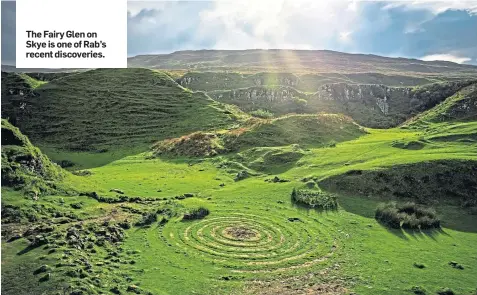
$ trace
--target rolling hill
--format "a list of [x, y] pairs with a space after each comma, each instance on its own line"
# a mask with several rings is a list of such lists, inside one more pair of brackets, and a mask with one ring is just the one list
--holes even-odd
[[[147, 146], [160, 139], [200, 130], [209, 130], [229, 127], [241, 120], [242, 114], [234, 108], [214, 101], [203, 93], [194, 93], [181, 87], [173, 80], [163, 73], [145, 69], [103, 70], [99, 69], [68, 75], [46, 83], [40, 82], [24, 74], [3, 74], [2, 78], [3, 90], [6, 94], [2, 101], [2, 117], [8, 118], [36, 143], [69, 150], [86, 151], [99, 151], [107, 149], [113, 149], [118, 146]], [[41, 86], [31, 87], [28, 81], [37, 81]]]
[[159, 56], [141, 56], [129, 59], [130, 65], [148, 68], [104, 69], [65, 73], [2, 73], [2, 294], [158, 294], [236, 295], [305, 294], [349, 295], [474, 294], [477, 263], [475, 248], [477, 241], [477, 116], [475, 67], [443, 62], [427, 62], [323, 51], [250, 50], [244, 51], [188, 51]]
[[467, 75], [475, 75], [477, 67], [441, 61], [429, 62], [415, 59], [397, 58], [391, 58], [374, 55], [344, 53], [326, 50], [268, 50], [253, 49], [249, 50], [213, 50], [179, 51], [170, 54], [154, 55], [139, 55], [128, 59], [128, 67], [143, 67], [159, 69], [177, 69], [184, 70], [217, 71], [260, 72], [318, 73], [365, 73], [404, 74], [409, 76], [418, 75], [444, 75], [448, 77]]

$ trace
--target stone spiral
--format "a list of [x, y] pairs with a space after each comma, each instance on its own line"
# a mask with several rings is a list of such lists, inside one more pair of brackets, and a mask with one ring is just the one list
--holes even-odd
[[252, 214], [225, 210], [201, 220], [181, 222], [179, 226], [175, 225], [162, 232], [164, 240], [167, 240], [170, 245], [177, 247], [189, 255], [199, 256], [206, 261], [229, 269], [233, 272], [249, 273], [270, 272], [278, 272], [307, 267], [321, 262], [331, 255], [336, 246], [334, 239], [329, 233], [330, 221], [305, 218], [290, 220], [286, 216], [271, 212], [259, 216], [256, 211]]

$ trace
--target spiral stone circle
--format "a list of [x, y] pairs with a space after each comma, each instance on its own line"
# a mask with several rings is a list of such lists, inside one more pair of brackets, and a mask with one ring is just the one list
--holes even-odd
[[271, 212], [261, 215], [254, 213], [240, 213], [224, 210], [208, 216], [204, 219], [177, 223], [163, 231], [163, 238], [189, 255], [199, 256], [203, 260], [230, 269], [234, 272], [252, 273], [294, 270], [298, 268], [305, 268], [323, 261], [327, 259], [336, 247], [334, 239], [327, 229], [334, 228], [327, 219], [319, 220], [305, 217], [293, 222], [284, 215]]

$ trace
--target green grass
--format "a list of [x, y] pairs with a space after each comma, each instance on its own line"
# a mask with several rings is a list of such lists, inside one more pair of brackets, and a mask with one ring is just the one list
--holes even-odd
[[[162, 200], [146, 205], [132, 203], [125, 205], [146, 212], [163, 206], [162, 198], [171, 199], [180, 194], [191, 193], [197, 196], [176, 201], [186, 208], [207, 207], [211, 214], [197, 221], [181, 221], [181, 215], [173, 216], [164, 226], [159, 226], [159, 219], [149, 227], [127, 229], [127, 237], [122, 247], [125, 252], [138, 252], [132, 258], [136, 264], [120, 266], [118, 271], [129, 273], [134, 280], [130, 283], [157, 294], [245, 294], [255, 289], [257, 281], [284, 280], [290, 277], [301, 278], [311, 272], [326, 269], [326, 274], [312, 279], [298, 279], [298, 285], [331, 284], [338, 278], [344, 279], [343, 287], [361, 294], [407, 294], [412, 286], [420, 285], [430, 292], [446, 287], [461, 293], [473, 291], [477, 262], [473, 246], [477, 241], [477, 232], [475, 216], [465, 214], [454, 205], [437, 205], [436, 209], [442, 221], [443, 232], [432, 233], [386, 229], [374, 220], [374, 210], [382, 197], [364, 197], [354, 193], [338, 194], [340, 208], [335, 212], [322, 213], [293, 206], [290, 196], [293, 187], [301, 185], [303, 176], [311, 176], [318, 180], [354, 169], [372, 169], [389, 166], [397, 162], [410, 163], [443, 158], [477, 159], [466, 143], [435, 144], [419, 150], [395, 148], [392, 144], [396, 139], [413, 140], [422, 136], [417, 131], [395, 130], [369, 130], [368, 134], [351, 141], [339, 143], [334, 148], [310, 148], [290, 170], [278, 175], [292, 181], [288, 183], [266, 183], [267, 175], [255, 176], [237, 182], [233, 180], [235, 174], [219, 166], [214, 159], [199, 162], [188, 159], [159, 158], [146, 160], [144, 154], [130, 156], [90, 170], [92, 174], [83, 178], [88, 180], [90, 190], [95, 190], [101, 195], [115, 197], [112, 188], [121, 189], [127, 195]], [[121, 204], [105, 204], [83, 197], [63, 197], [67, 205], [83, 201], [82, 209], [68, 209], [87, 219], [102, 216], [114, 208], [118, 208], [120, 216], [126, 214]], [[31, 256], [22, 256], [26, 260], [13, 260], [4, 264], [4, 274], [11, 277], [17, 264], [26, 266], [36, 259]], [[5, 244], [5, 255], [11, 256], [26, 245], [21, 241]], [[7, 202], [29, 206], [11, 192], [3, 189]], [[58, 197], [43, 198], [40, 202], [48, 206], [59, 207]], [[464, 270], [457, 270], [447, 264], [451, 261], [456, 261], [464, 266]], [[49, 257], [45, 250], [38, 248], [28, 253]], [[11, 286], [12, 294], [18, 294], [21, 286]], [[413, 263], [426, 264], [425, 270], [414, 267]], [[101, 255], [92, 255], [92, 261], [101, 261]], [[120, 290], [126, 290], [128, 283], [119, 283]], [[247, 232], [247, 236], [233, 235], [238, 232]], [[62, 271], [57, 269], [54, 276], [61, 276]], [[296, 217], [299, 221], [292, 222], [288, 219]]]
[[240, 151], [256, 147], [279, 147], [292, 144], [299, 144], [305, 147], [312, 146], [332, 146], [339, 142], [356, 138], [366, 133], [364, 129], [355, 123], [349, 117], [333, 114], [319, 114], [315, 115], [289, 115], [267, 120], [263, 119], [250, 119], [239, 128], [224, 130], [214, 133], [197, 132], [177, 138], [160, 141], [153, 146], [153, 156], [159, 156], [163, 155], [176, 156], [203, 157]]
[[475, 121], [477, 118], [477, 85], [473, 84], [464, 88], [450, 97], [449, 97], [443, 102], [431, 109], [418, 115], [404, 125], [404, 126], [409, 127], [427, 125], [434, 123], [447, 122], [447, 123], [457, 121], [463, 122], [468, 121]]
[[271, 147], [288, 145], [293, 144], [300, 144], [306, 146], [324, 146], [334, 142], [344, 141], [353, 139], [365, 134], [365, 131], [348, 117], [342, 115], [326, 114], [319, 114], [317, 115], [289, 115], [270, 120], [261, 121], [247, 129], [243, 128], [231, 131], [225, 138], [225, 146], [229, 146], [236, 150], [240, 150], [252, 147]]
[[[173, 137], [199, 130], [212, 130], [230, 127], [239, 122], [244, 115], [232, 107], [215, 102], [202, 93], [193, 93], [183, 88], [164, 73], [143, 69], [127, 69], [117, 70], [99, 69], [70, 75], [54, 80], [35, 89], [38, 96], [33, 99], [6, 96], [4, 115], [12, 118], [35, 145], [52, 147], [68, 151], [79, 151], [100, 152], [135, 149], [140, 148], [144, 151], [157, 140]], [[20, 110], [14, 107], [21, 100], [26, 103], [25, 110]]]
[[[12, 295], [53, 293], [70, 285], [68, 292], [81, 289], [86, 294], [127, 294], [139, 289], [142, 294], [289, 294], [317, 293], [331, 289], [343, 294], [392, 295], [413, 294], [412, 287], [419, 286], [431, 294], [448, 287], [458, 294], [473, 294], [477, 275], [477, 218], [473, 196], [477, 143], [474, 139], [476, 121], [431, 122], [410, 128], [380, 129], [362, 128], [343, 115], [289, 115], [269, 120], [252, 119], [234, 108], [214, 102], [200, 93], [193, 93], [180, 87], [165, 74], [147, 70], [121, 70], [111, 79], [109, 70], [99, 70], [60, 77], [36, 88], [50, 104], [41, 108], [66, 113], [57, 120], [47, 120], [47, 113], [39, 114], [25, 125], [45, 133], [32, 136], [40, 143], [42, 153], [10, 125], [2, 133], [2, 168], [21, 163], [17, 158], [6, 162], [3, 153], [23, 146], [23, 151], [56, 161], [69, 160], [76, 164], [69, 170], [87, 169], [85, 176], [77, 176], [50, 163], [64, 178], [51, 180], [56, 187], [69, 187], [74, 194], [59, 190], [42, 194], [37, 201], [12, 187], [2, 186], [2, 291]], [[409, 198], [434, 207], [442, 228], [434, 231], [387, 228], [375, 220], [377, 204], [402, 198], [391, 193], [402, 189], [413, 193]], [[183, 136], [187, 140], [195, 130], [217, 135], [213, 139], [228, 152], [212, 157], [195, 148], [211, 145], [201, 137], [182, 146], [185, 153], [151, 154], [153, 141]], [[102, 103], [91, 95], [98, 90], [106, 103], [118, 103], [113, 112], [88, 117], [101, 127], [93, 132], [77, 122], [83, 120], [80, 103]], [[294, 188], [306, 188], [303, 200], [311, 204], [332, 200], [334, 211], [296, 205], [290, 195]], [[34, 271], [44, 264], [49, 265], [50, 281], [40, 282], [45, 273], [34, 275]], [[197, 219], [184, 220], [184, 215], [196, 212], [200, 207], [208, 210]], [[28, 240], [39, 241], [49, 240], [39, 248], [30, 246]], [[72, 147], [84, 144], [88, 151], [71, 151]], [[156, 107], [166, 110], [163, 117], [155, 117]], [[378, 174], [389, 180], [377, 184]], [[59, 103], [62, 96], [71, 107]], [[20, 233], [25, 237], [8, 241]], [[327, 198], [332, 191], [338, 200]], [[452, 267], [451, 262], [461, 265], [463, 269]], [[413, 185], [411, 177], [422, 182]]]

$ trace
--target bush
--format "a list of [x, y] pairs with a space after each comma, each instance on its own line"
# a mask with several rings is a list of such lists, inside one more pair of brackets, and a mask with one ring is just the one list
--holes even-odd
[[437, 292], [437, 294], [442, 295], [453, 295], [455, 294], [452, 290], [448, 288], [444, 288]]
[[186, 213], [184, 214], [183, 219], [186, 220], [190, 220], [201, 219], [208, 215], [210, 213], [209, 209], [202, 207], [198, 207], [200, 208], [195, 208], [190, 210]]
[[75, 166], [75, 163], [69, 160], [62, 160], [58, 162], [58, 165], [63, 168], [67, 168]]
[[322, 191], [321, 190], [317, 190], [301, 189], [297, 190], [294, 188], [291, 195], [293, 201], [297, 203], [302, 204], [314, 208], [331, 209], [335, 209], [338, 207], [337, 200], [336, 196]]
[[426, 290], [423, 287], [419, 286], [415, 286], [411, 288], [411, 290], [414, 294], [419, 295], [424, 295], [426, 294]]
[[270, 119], [274, 117], [274, 114], [267, 110], [259, 109], [257, 110], [251, 111], [250, 113], [252, 116], [261, 118], [266, 119]]
[[398, 204], [394, 202], [389, 203], [380, 204], [376, 210], [375, 217], [378, 221], [392, 228], [419, 229], [427, 229], [440, 228], [440, 220], [438, 219], [434, 210], [417, 205], [414, 203], [410, 203]]
[[135, 224], [138, 226], [142, 226], [149, 225], [157, 221], [157, 213], [155, 212], [151, 212], [143, 214], [142, 219], [142, 220]]

